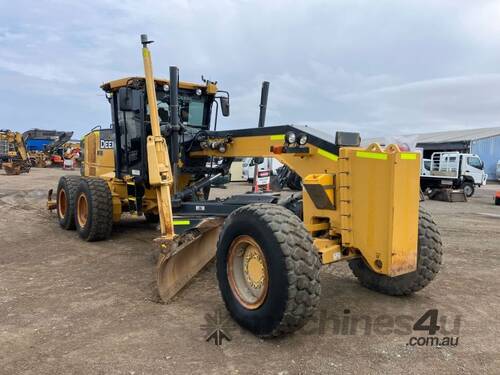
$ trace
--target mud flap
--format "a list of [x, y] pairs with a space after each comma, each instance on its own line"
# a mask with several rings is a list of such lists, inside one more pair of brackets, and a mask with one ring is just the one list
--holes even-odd
[[195, 227], [175, 237], [173, 241], [163, 243], [161, 239], [155, 240], [160, 249], [159, 255], [156, 267], [156, 286], [158, 296], [161, 302], [167, 303], [215, 256], [218, 237], [223, 222], [223, 218], [207, 218], [201, 222]]

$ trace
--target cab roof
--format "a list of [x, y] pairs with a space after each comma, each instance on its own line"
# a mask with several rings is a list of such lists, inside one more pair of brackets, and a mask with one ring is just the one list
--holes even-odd
[[[128, 77], [122, 78], [104, 83], [100, 87], [106, 92], [112, 92], [118, 90], [119, 88], [127, 86], [131, 81], [136, 80], [144, 80], [144, 77], [137, 76]], [[217, 91], [217, 87], [215, 83], [209, 82], [205, 84], [199, 84], [182, 81], [179, 81], [179, 88], [184, 89], [192, 90], [199, 89], [205, 90], [209, 94], [215, 94]], [[169, 80], [161, 78], [155, 78], [155, 83], [158, 85], [162, 85], [169, 84]]]

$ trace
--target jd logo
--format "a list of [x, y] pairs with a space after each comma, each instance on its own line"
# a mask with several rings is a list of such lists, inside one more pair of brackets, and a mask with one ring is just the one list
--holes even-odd
[[100, 143], [100, 148], [103, 149], [110, 149], [114, 148], [114, 144], [113, 140], [102, 140], [101, 138]]

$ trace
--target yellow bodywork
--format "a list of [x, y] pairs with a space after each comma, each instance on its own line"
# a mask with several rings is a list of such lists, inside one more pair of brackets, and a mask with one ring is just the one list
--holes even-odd
[[[312, 234], [323, 263], [330, 263], [355, 257], [361, 255], [375, 272], [392, 276], [408, 273], [416, 269], [418, 229], [419, 184], [420, 154], [400, 151], [396, 145], [383, 149], [375, 143], [366, 149], [351, 147], [340, 147], [339, 156], [307, 143], [309, 153], [272, 153], [271, 148], [283, 146], [283, 135], [266, 136], [234, 137], [224, 153], [210, 149], [192, 152], [191, 156], [253, 157], [257, 156], [274, 157], [297, 172], [303, 178], [304, 188], [303, 197], [304, 225]], [[112, 149], [100, 149], [98, 129], [86, 135], [84, 145], [85, 160], [83, 167], [85, 176], [99, 176], [107, 180], [113, 196], [113, 216], [115, 221], [119, 221], [122, 211], [122, 206], [127, 204], [127, 181], [114, 178], [114, 154]], [[158, 212], [157, 199], [155, 189], [145, 189], [144, 212]], [[154, 154], [154, 142], [149, 142], [152, 151], [148, 155]], [[183, 186], [187, 185], [188, 179], [183, 175]], [[316, 203], [323, 198], [323, 205]], [[150, 166], [159, 164], [149, 162]]]
[[[135, 80], [140, 80], [144, 81], [145, 77], [135, 76], [133, 77], [127, 77], [107, 82], [102, 84], [101, 87], [104, 91], [109, 92], [115, 91], [122, 87], [126, 87], [131, 82]], [[195, 90], [199, 88], [199, 89], [206, 90], [206, 94], [215, 94], [217, 91], [217, 87], [215, 83], [209, 81], [205, 84], [200, 84], [182, 81], [180, 81], [178, 87], [181, 89]], [[169, 85], [170, 81], [168, 79], [158, 78], [154, 78], [155, 84], [161, 86], [165, 85]]]
[[354, 257], [358, 254], [362, 255], [375, 272], [392, 276], [404, 274], [415, 270], [417, 257], [419, 189], [420, 154], [412, 152], [401, 152], [395, 144], [383, 149], [375, 143], [366, 149], [355, 147], [340, 147], [338, 156], [308, 143], [308, 153], [276, 153], [272, 151], [283, 145], [284, 135], [277, 134], [269, 136], [258, 136], [234, 137], [224, 153], [210, 149], [195, 152], [191, 155], [238, 157], [274, 157], [298, 173], [303, 179], [304, 185], [303, 198], [304, 224], [311, 233], [322, 256], [323, 264]]
[[174, 227], [170, 191], [173, 181], [173, 176], [169, 158], [169, 152], [165, 140], [161, 134], [160, 127], [154, 78], [151, 57], [147, 44], [145, 43], [142, 50], [148, 103], [150, 108], [150, 118], [152, 135], [148, 136], [146, 146], [147, 152], [149, 179], [150, 186], [154, 189], [156, 193], [162, 240], [171, 241], [174, 237]]
[[82, 165], [82, 175], [87, 176], [96, 176], [103, 177], [107, 175], [109, 177], [114, 177], [115, 164], [114, 155], [114, 151], [112, 148], [102, 149], [100, 143], [100, 130], [94, 130], [84, 136], [81, 148], [85, 156]]
[[401, 275], [415, 270], [417, 259], [419, 188], [420, 157], [418, 153], [400, 152], [396, 145], [383, 150], [375, 143], [366, 150], [344, 148], [340, 149], [339, 193], [341, 238], [344, 246], [360, 249], [364, 258], [374, 271], [391, 276]]
[[[316, 247], [324, 264], [362, 256], [373, 271], [390, 276], [397, 276], [416, 270], [417, 259], [420, 153], [402, 152], [395, 144], [383, 149], [376, 143], [365, 149], [358, 147], [339, 147], [331, 143], [323, 143], [327, 150], [310, 143], [288, 150], [284, 134], [253, 135], [251, 130], [240, 137], [237, 132], [226, 138], [208, 138], [201, 150], [189, 152], [189, 157], [273, 157], [289, 167], [303, 178], [303, 221], [306, 229], [311, 233]], [[177, 181], [173, 181], [166, 143], [160, 132], [155, 89], [155, 85], [168, 85], [170, 80], [153, 78], [150, 53], [147, 47], [147, 42], [143, 42], [143, 54], [145, 77], [129, 77], [105, 83], [101, 86], [106, 92], [111, 93], [138, 80], [146, 81], [148, 103], [153, 103], [150, 113], [151, 117], [152, 135], [148, 136], [146, 145], [149, 181], [143, 200], [143, 212], [159, 213], [163, 240], [171, 240], [174, 236], [170, 186], [174, 182], [181, 191], [190, 181], [188, 176], [176, 176]], [[113, 220], [119, 220], [123, 209], [131, 201], [128, 191], [128, 185], [133, 183], [133, 176], [126, 176], [122, 179], [115, 178], [114, 167], [114, 154], [112, 149], [100, 150], [100, 135], [97, 129], [86, 136], [84, 142], [85, 161], [82, 167], [84, 176], [98, 176], [107, 180], [113, 197]], [[179, 89], [201, 89], [210, 94], [216, 94], [217, 88], [214, 83], [197, 84], [180, 82]], [[222, 143], [222, 148], [209, 146]]]
[[25, 173], [29, 172], [31, 165], [26, 147], [21, 133], [7, 130], [8, 131], [0, 131], [0, 140], [2, 143], [2, 152], [6, 153], [2, 156], [7, 159], [0, 163], [7, 174], [12, 175], [12, 174], [16, 175], [25, 172]]
[[28, 160], [28, 153], [21, 133], [17, 132], [9, 131], [0, 131], [0, 140], [6, 142], [9, 146], [8, 156], [12, 158], [17, 157], [22, 160]]

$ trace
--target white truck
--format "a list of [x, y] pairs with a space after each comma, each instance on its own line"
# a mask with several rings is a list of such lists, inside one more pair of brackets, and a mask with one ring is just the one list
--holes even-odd
[[[277, 169], [284, 165], [274, 158], [261, 158], [261, 160], [256, 160], [259, 162], [258, 167], [258, 171], [270, 170], [272, 175], [277, 175]], [[254, 178], [255, 168], [255, 162], [254, 158], [244, 158], [242, 166], [242, 176], [243, 180], [252, 183]]]
[[455, 152], [434, 152], [429, 159], [422, 159], [420, 183], [422, 191], [426, 191], [445, 188], [462, 189], [467, 197], [471, 197], [474, 194], [475, 188], [485, 184], [488, 176], [484, 171], [484, 164], [478, 155]]

